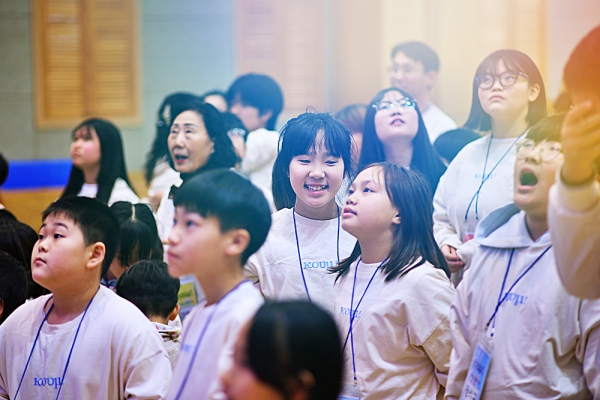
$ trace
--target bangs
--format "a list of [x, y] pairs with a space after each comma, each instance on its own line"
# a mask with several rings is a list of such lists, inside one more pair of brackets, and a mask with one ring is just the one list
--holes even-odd
[[483, 62], [479, 67], [477, 71], [476, 76], [480, 76], [486, 74], [498, 75], [498, 66], [501, 61], [503, 62], [506, 68], [506, 71], [514, 73], [526, 73], [523, 67], [517, 62], [519, 61], [513, 59], [504, 57], [500, 54], [494, 57], [491, 56]]
[[[321, 149], [331, 156], [338, 158], [342, 158], [342, 147], [340, 143], [349, 142], [348, 135], [341, 130], [333, 129], [327, 129], [322, 125], [317, 125], [310, 127], [312, 129], [287, 132], [286, 136], [285, 147], [289, 149], [290, 159], [298, 155], [311, 154], [315, 154]], [[286, 152], [284, 148], [282, 152]]]

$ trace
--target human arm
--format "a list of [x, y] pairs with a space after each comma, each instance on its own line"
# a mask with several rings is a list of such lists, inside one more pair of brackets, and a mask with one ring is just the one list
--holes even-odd
[[139, 340], [133, 341], [135, 348], [130, 349], [129, 360], [124, 366], [123, 383], [124, 388], [123, 393], [125, 399], [146, 400], [163, 399], [166, 395], [167, 391], [172, 375], [171, 363], [159, 336], [155, 331], [148, 330], [147, 338], [140, 336]]
[[464, 263], [457, 254], [456, 250], [462, 243], [459, 237], [457, 230], [453, 225], [448, 215], [448, 210], [447, 206], [448, 202], [447, 194], [449, 189], [450, 174], [453, 172], [449, 169], [440, 179], [433, 201], [434, 205], [433, 218], [434, 224], [433, 228], [434, 236], [447, 262], [452, 273], [458, 272], [464, 265]]
[[582, 300], [579, 310], [580, 339], [577, 345], [576, 352], [576, 357], [582, 364], [586, 385], [591, 394], [594, 399], [600, 397], [600, 300]]

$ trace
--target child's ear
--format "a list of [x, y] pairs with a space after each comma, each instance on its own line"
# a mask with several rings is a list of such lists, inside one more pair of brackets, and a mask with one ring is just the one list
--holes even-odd
[[177, 303], [175, 307], [169, 315], [168, 318], [169, 321], [173, 321], [176, 318], [180, 311], [180, 305], [178, 304]]
[[93, 269], [97, 267], [101, 268], [105, 257], [106, 249], [104, 243], [100, 242], [95, 243], [91, 244], [86, 248], [88, 260], [85, 268]]
[[225, 234], [230, 238], [225, 248], [225, 254], [229, 256], [234, 257], [241, 256], [248, 246], [250, 239], [250, 235], [248, 231], [244, 229], [232, 229]]
[[529, 86], [529, 91], [528, 98], [529, 102], [534, 102], [538, 97], [540, 93], [541, 89], [539, 84], [534, 84]]
[[392, 224], [400, 225], [399, 224], [401, 223], [401, 219], [400, 214], [401, 213], [397, 212], [392, 219]]

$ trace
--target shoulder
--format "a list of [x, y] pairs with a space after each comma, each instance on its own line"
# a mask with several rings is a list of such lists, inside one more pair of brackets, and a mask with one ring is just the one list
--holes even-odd
[[22, 331], [21, 326], [34, 324], [38, 314], [41, 315], [43, 307], [51, 296], [52, 295], [45, 295], [29, 301], [28, 301], [16, 309], [0, 326], [0, 330], [3, 332], [17, 332]]
[[247, 138], [247, 142], [264, 143], [273, 142], [277, 142], [279, 138], [279, 132], [275, 131], [268, 130], [264, 128], [261, 128], [254, 131], [250, 132]]
[[130, 302], [120, 297], [106, 287], [101, 286], [94, 300], [93, 308], [91, 309], [94, 320], [106, 327], [110, 327], [117, 328], [116, 331], [125, 331], [129, 334], [136, 332], [143, 333], [153, 330], [153, 326], [141, 311]]
[[406, 289], [402, 291], [407, 297], [407, 298], [420, 303], [430, 301], [436, 299], [449, 306], [452, 300], [455, 291], [454, 287], [446, 275], [443, 270], [436, 268], [431, 264], [427, 262], [426, 263], [410, 271], [404, 276], [398, 279]]
[[128, 201], [132, 203], [139, 203], [139, 198], [127, 183], [121, 178], [117, 178], [113, 187], [109, 201], [109, 204], [119, 201]]
[[288, 208], [284, 208], [278, 211], [277, 211], [271, 215], [272, 223], [272, 227], [276, 225], [284, 224], [288, 223], [288, 222], [291, 217], [293, 210]]
[[454, 120], [441, 110], [438, 106], [433, 103], [427, 109], [423, 114], [423, 118], [427, 117], [430, 118], [435, 119], [437, 123], [445, 125], [450, 127], [449, 130], [458, 127]]
[[264, 299], [258, 289], [249, 282], [244, 282], [227, 297], [223, 302], [223, 311], [231, 323], [235, 325], [240, 325], [246, 322], [253, 317], [257, 310], [261, 307], [264, 302]]

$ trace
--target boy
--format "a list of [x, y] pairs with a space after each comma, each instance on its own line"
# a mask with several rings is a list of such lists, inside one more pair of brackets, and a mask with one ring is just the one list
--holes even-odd
[[4, 322], [13, 311], [26, 302], [28, 292], [28, 281], [27, 274], [24, 267], [13, 256], [0, 250], [0, 325]]
[[568, 291], [574, 295], [587, 298], [600, 298], [600, 232], [597, 228], [600, 224], [600, 192], [598, 182], [598, 168], [600, 161], [600, 27], [597, 26], [579, 43], [571, 55], [564, 69], [564, 82], [573, 99], [574, 106], [569, 113], [562, 130], [563, 140], [564, 164], [561, 169], [557, 182], [550, 193], [549, 223], [551, 232], [555, 239], [555, 249], [557, 264], [561, 278]]
[[277, 154], [279, 135], [275, 128], [276, 121], [283, 108], [283, 94], [278, 84], [269, 76], [258, 74], [247, 74], [237, 78], [228, 89], [227, 98], [229, 105], [229, 111], [240, 119], [248, 132], [245, 155], [241, 164], [241, 169], [250, 179], [256, 185], [262, 190], [269, 203], [273, 207], [271, 187], [272, 169]]
[[172, 368], [174, 367], [180, 346], [179, 336], [180, 332], [167, 324], [175, 319], [181, 307], [177, 304], [180, 285], [180, 280], [169, 276], [167, 264], [159, 260], [143, 260], [135, 263], [120, 276], [116, 285], [116, 293], [132, 303], [141, 310], [152, 323], [163, 339], [163, 343], [171, 361]]
[[[470, 267], [457, 289], [450, 316], [454, 348], [452, 352], [446, 399], [456, 399], [465, 394], [473, 395], [473, 373], [490, 365], [480, 398], [500, 399], [587, 399], [600, 397], [600, 376], [596, 367], [600, 361], [600, 301], [581, 300], [568, 294], [562, 286], [555, 267], [554, 254], [546, 220], [549, 189], [554, 182], [556, 172], [562, 161], [560, 134], [563, 116], [557, 115], [543, 120], [530, 129], [525, 140], [518, 144], [514, 180], [514, 203], [497, 210], [486, 217], [478, 226], [475, 239], [479, 244]], [[481, 347], [492, 357], [489, 364], [478, 357], [479, 369], [470, 367], [475, 351]]]
[[222, 398], [222, 388], [219, 377], [231, 365], [235, 341], [242, 326], [249, 321], [264, 301], [260, 293], [249, 281], [244, 280], [243, 267], [247, 260], [265, 241], [271, 222], [269, 207], [261, 191], [239, 174], [228, 170], [217, 170], [200, 174], [183, 185], [173, 200], [176, 207], [173, 229], [169, 237], [169, 273], [175, 277], [194, 273], [205, 295], [205, 300], [194, 308], [186, 318], [181, 348], [166, 399], [211, 399]]
[[50, 205], [43, 213], [43, 223], [32, 256], [32, 278], [53, 293], [28, 302], [16, 310], [0, 327], [0, 398], [21, 399], [53, 399], [61, 397], [65, 399], [124, 399], [129, 398], [158, 399], [164, 397], [172, 373], [169, 360], [163, 346], [152, 325], [137, 308], [108, 289], [100, 286], [100, 277], [105, 274], [116, 252], [119, 241], [119, 226], [110, 209], [96, 199], [80, 197], [65, 197]]
[[430, 94], [437, 79], [439, 67], [439, 58], [433, 49], [421, 42], [412, 41], [399, 44], [394, 47], [391, 54], [392, 64], [390, 71], [390, 83], [392, 87], [396, 87], [406, 91], [414, 97], [422, 114], [423, 119], [432, 144], [441, 133], [457, 128], [456, 123], [430, 100]]

